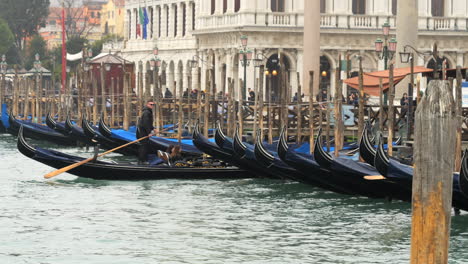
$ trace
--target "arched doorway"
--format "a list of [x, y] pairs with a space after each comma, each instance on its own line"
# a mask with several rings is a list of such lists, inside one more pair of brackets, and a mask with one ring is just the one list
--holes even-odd
[[[284, 56], [279, 57], [278, 54], [272, 54], [268, 59], [266, 65], [266, 71], [268, 72], [268, 76], [266, 84], [266, 89], [267, 101], [269, 95], [271, 102], [279, 102], [280, 98], [284, 98], [288, 96], [288, 89], [286, 83], [289, 83], [290, 77], [290, 63], [288, 59]], [[267, 81], [269, 77], [272, 81]]]
[[443, 68], [443, 64], [445, 60], [447, 70], [449, 67], [450, 69], [450, 64], [448, 59], [445, 57], [438, 57], [437, 60], [437, 62], [432, 58], [428, 61], [427, 68], [433, 69], [437, 69], [439, 70]]
[[324, 90], [328, 92], [331, 85], [331, 66], [330, 62], [326, 56], [321, 56], [320, 59], [320, 89], [319, 93], [320, 93]]

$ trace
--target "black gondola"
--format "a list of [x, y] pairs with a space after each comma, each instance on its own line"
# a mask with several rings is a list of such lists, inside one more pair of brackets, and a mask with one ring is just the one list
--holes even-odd
[[[85, 117], [83, 115], [82, 122], [82, 128], [85, 135], [89, 140], [98, 142], [102, 148], [108, 150], [113, 149], [128, 143], [128, 142], [125, 143], [108, 138], [104, 136], [98, 131], [92, 127]], [[133, 144], [118, 150], [115, 152], [125, 155], [129, 155], [136, 156], [138, 153], [138, 144]]]
[[217, 144], [221, 149], [224, 144], [226, 137], [223, 132], [223, 131], [219, 122], [216, 122], [216, 124], [215, 139], [216, 144]]
[[110, 138], [112, 137], [112, 131], [110, 127], [107, 124], [104, 119], [104, 114], [102, 113], [100, 118], [99, 121], [98, 129], [101, 134], [105, 137]]
[[71, 146], [77, 143], [69, 136], [64, 135], [46, 126], [45, 126], [27, 121], [17, 120], [10, 112], [9, 117], [9, 122], [10, 126], [7, 131], [12, 135], [17, 136], [21, 126], [24, 126], [24, 136], [35, 139], [39, 140], [43, 140], [60, 145]]
[[0, 133], [6, 133], [7, 131], [6, 127], [4, 125], [2, 120], [0, 118]]
[[[283, 175], [283, 176], [299, 182], [318, 187], [325, 189], [329, 188], [327, 185], [313, 178], [306, 175], [292, 167], [287, 164], [283, 161], [277, 156], [270, 153], [268, 151], [264, 146], [263, 141], [261, 134], [261, 129], [258, 129], [256, 137], [256, 143], [254, 146], [254, 152], [258, 162], [270, 170], [277, 171]], [[333, 189], [334, 192], [338, 191], [337, 189]]]
[[66, 124], [65, 122], [61, 122], [57, 123], [52, 117], [49, 111], [46, 116], [46, 125], [50, 128], [66, 136], [68, 136], [70, 135], [70, 131], [71, 130], [67, 129]]
[[316, 143], [314, 155], [318, 163], [325, 168], [329, 168], [335, 177], [341, 177], [343, 187], [348, 187], [350, 191], [354, 192], [361, 195], [372, 198], [393, 198], [405, 201], [409, 201], [411, 198], [411, 192], [397, 184], [387, 181], [369, 181], [364, 179], [365, 176], [373, 176], [379, 174], [377, 170], [369, 164], [355, 161], [350, 159], [339, 157], [330, 159], [331, 157], [328, 153], [324, 152], [321, 142], [319, 133]]
[[[381, 166], [384, 173], [386, 170], [385, 178], [379, 181], [391, 181], [396, 183], [408, 190], [412, 191], [412, 183], [414, 170], [413, 167], [403, 164], [396, 160], [388, 157], [385, 151], [383, 151], [383, 147], [380, 146], [376, 158], [376, 162], [378, 161], [380, 168]], [[460, 173], [453, 173], [453, 180], [452, 205], [456, 208], [468, 211], [468, 185], [467, 173], [468, 157], [465, 152], [462, 159], [462, 165]], [[379, 157], [383, 155], [383, 159]], [[388, 168], [384, 168], [386, 164]]]
[[376, 149], [375, 151], [374, 146], [371, 142], [369, 138], [368, 132], [368, 128], [364, 128], [363, 132], [362, 133], [359, 148], [359, 152], [362, 159], [369, 164], [373, 166], [374, 166], [374, 162], [376, 154]]
[[[93, 139], [88, 137], [85, 133], [82, 127], [72, 123], [72, 122], [68, 114], [65, 121], [65, 128], [67, 132], [68, 130], [69, 135], [76, 141], [81, 143], [82, 144], [89, 146], [95, 145], [96, 143]], [[86, 119], [85, 118], [85, 114], [82, 115], [82, 120]]]
[[390, 161], [388, 156], [387, 156], [383, 146], [383, 139], [381, 135], [378, 147], [376, 153], [374, 161], [374, 166], [381, 175], [386, 176], [387, 176], [389, 163]]
[[[122, 180], [126, 181], [145, 180], [178, 179], [236, 179], [251, 178], [250, 174], [243, 170], [236, 168], [197, 167], [156, 167], [128, 164], [118, 164], [100, 161], [95, 161], [84, 164], [69, 171], [72, 174], [80, 177], [98, 180]], [[83, 158], [70, 155], [56, 151], [39, 148], [35, 148], [29, 145], [25, 140], [21, 128], [18, 135], [18, 141], [17, 146], [19, 151], [26, 156], [39, 162], [55, 168], [61, 168], [85, 160]]]
[[216, 143], [212, 142], [211, 142], [203, 135], [201, 133], [199, 125], [199, 123], [197, 120], [193, 133], [193, 143], [195, 147], [196, 147], [203, 152], [215, 158], [231, 164], [235, 164], [231, 154], [223, 150], [216, 145]]
[[260, 175], [264, 177], [275, 179], [283, 179], [287, 178], [290, 179], [292, 178], [284, 174], [277, 170], [273, 170], [266, 167], [259, 163], [256, 159], [253, 146], [248, 146], [243, 143], [239, 133], [239, 126], [236, 127], [234, 138], [232, 142], [233, 158], [251, 171], [255, 173], [256, 175]]
[[460, 190], [463, 195], [468, 199], [468, 152], [466, 149], [463, 154], [463, 156], [460, 173], [459, 180]]
[[346, 194], [356, 194], [344, 185], [340, 177], [336, 177], [330, 173], [331, 171], [321, 166], [314, 160], [314, 156], [309, 154], [296, 152], [296, 151], [288, 146], [284, 131], [286, 129], [283, 128], [280, 135], [277, 152], [280, 159], [290, 166], [303, 173], [307, 177], [311, 178], [312, 181], [316, 181], [322, 183], [324, 189], [339, 193]]

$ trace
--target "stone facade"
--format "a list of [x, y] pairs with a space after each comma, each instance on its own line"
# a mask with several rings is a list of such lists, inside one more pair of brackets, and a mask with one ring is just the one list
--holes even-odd
[[[236, 80], [236, 96], [239, 96], [239, 84], [244, 75], [244, 69], [239, 61], [240, 37], [244, 35], [249, 36], [248, 49], [252, 51], [255, 57], [263, 59], [266, 65], [287, 73], [282, 75], [288, 82], [291, 88], [289, 95], [294, 94], [298, 85], [302, 83], [304, 6], [304, 0], [127, 0], [125, 8], [125, 41], [122, 55], [127, 59], [133, 61], [139, 65], [135, 70], [146, 72], [149, 68], [149, 61], [153, 58], [152, 51], [156, 45], [159, 49], [159, 57], [162, 61], [160, 73], [164, 75], [164, 85], [174, 92], [177, 83], [186, 89], [192, 84], [191, 88], [204, 88], [206, 84], [206, 69], [214, 69], [216, 86], [219, 91], [226, 82], [227, 77]], [[384, 69], [384, 64], [374, 52], [374, 43], [377, 38], [382, 36], [382, 25], [388, 21], [391, 26], [391, 36], [396, 35], [396, 0], [321, 0], [321, 68], [322, 88], [330, 85], [332, 93], [335, 85], [335, 74], [333, 69], [339, 66], [339, 56], [343, 59], [349, 56], [352, 65], [351, 72], [357, 71], [357, 55], [362, 55], [364, 71], [372, 71]], [[431, 50], [432, 44], [437, 43], [442, 56], [446, 58], [449, 66], [453, 68], [457, 65], [468, 66], [468, 57], [466, 41], [468, 40], [468, 3], [463, 0], [418, 0], [419, 17], [418, 22], [418, 50], [422, 52]], [[143, 7], [147, 9], [149, 19], [147, 40], [137, 35], [139, 9]], [[254, 88], [254, 79], [265, 75], [251, 64], [247, 68], [247, 87]], [[430, 56], [419, 56], [416, 61], [416, 65], [428, 66]], [[189, 62], [194, 59], [199, 60], [199, 68], [192, 69]], [[272, 94], [276, 92], [277, 85], [273, 84]]]

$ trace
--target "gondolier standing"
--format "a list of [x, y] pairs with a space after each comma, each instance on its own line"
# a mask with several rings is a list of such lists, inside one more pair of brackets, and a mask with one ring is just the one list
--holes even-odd
[[[138, 123], [138, 129], [137, 138], [141, 138], [149, 135], [156, 132], [153, 126], [153, 113], [152, 109], [153, 109], [155, 103], [152, 101], [148, 101], [143, 111]], [[148, 161], [149, 143], [149, 138], [140, 141], [138, 156], [139, 164], [142, 164]]]

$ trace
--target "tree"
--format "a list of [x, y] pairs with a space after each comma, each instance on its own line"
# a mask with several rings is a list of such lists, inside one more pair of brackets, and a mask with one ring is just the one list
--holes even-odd
[[31, 40], [28, 45], [27, 52], [27, 60], [25, 64], [26, 68], [29, 69], [31, 68], [35, 59], [35, 54], [39, 54], [40, 56], [41, 61], [43, 60], [47, 60], [46, 54], [46, 43], [44, 39], [39, 35], [35, 35]]
[[38, 32], [38, 29], [45, 26], [46, 19], [49, 13], [50, 0], [2, 0], [0, 3], [0, 17], [6, 20], [14, 36], [16, 46], [21, 52], [24, 47], [24, 41]]
[[14, 43], [14, 36], [5, 20], [4, 20], [0, 18], [0, 54], [4, 54], [8, 52], [11, 47]]
[[87, 38], [88, 36], [93, 30], [100, 29], [100, 25], [90, 23], [91, 19], [86, 12], [87, 9], [81, 6], [81, 2], [74, 0], [63, 0], [63, 6], [65, 10], [65, 28], [67, 39]]

